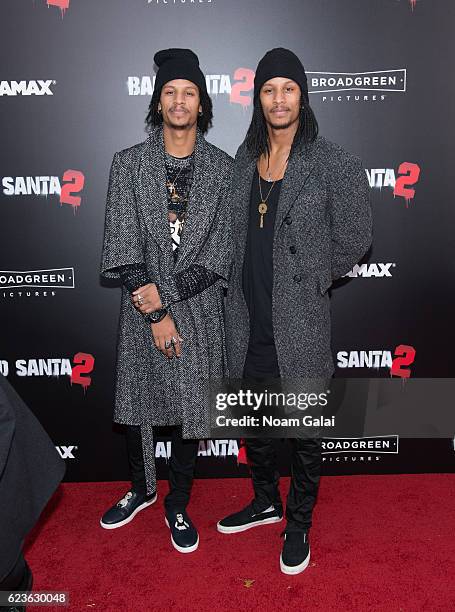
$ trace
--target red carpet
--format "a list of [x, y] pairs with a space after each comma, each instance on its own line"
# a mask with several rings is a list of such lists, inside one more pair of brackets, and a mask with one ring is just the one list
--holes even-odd
[[[306, 571], [295, 577], [284, 576], [279, 570], [280, 536], [284, 523], [256, 528], [242, 534], [226, 535], [217, 533], [215, 524], [220, 517], [250, 501], [251, 489], [249, 479], [199, 480], [195, 482], [189, 512], [200, 533], [200, 547], [194, 554], [182, 555], [173, 549], [164, 523], [162, 502], [168, 483], [159, 482], [159, 501], [138, 515], [132, 523], [118, 530], [104, 531], [97, 522], [105, 509], [125, 492], [127, 483], [64, 484], [53, 499], [27, 544], [26, 555], [35, 575], [34, 590], [64, 590], [70, 593], [70, 611], [98, 610], [105, 612], [188, 610], [222, 612], [253, 611], [383, 611], [410, 612], [423, 610], [448, 612], [455, 609], [455, 474], [323, 477], [311, 535], [312, 560]], [[35, 610], [69, 610], [65, 608], [39, 607]], [[288, 479], [282, 479], [282, 493], [287, 491]]]

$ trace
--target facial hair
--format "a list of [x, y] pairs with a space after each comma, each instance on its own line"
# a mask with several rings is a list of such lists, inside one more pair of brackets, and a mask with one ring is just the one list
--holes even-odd
[[176, 124], [172, 121], [172, 117], [168, 117], [167, 123], [169, 127], [175, 130], [180, 131], [190, 130], [194, 125], [197, 121], [192, 123], [190, 117], [190, 113], [188, 113], [188, 122], [184, 124]]

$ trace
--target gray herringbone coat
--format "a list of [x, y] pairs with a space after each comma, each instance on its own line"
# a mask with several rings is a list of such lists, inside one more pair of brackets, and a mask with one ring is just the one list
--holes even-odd
[[170, 360], [154, 347], [150, 325], [132, 305], [129, 292], [123, 286], [119, 326], [114, 421], [129, 425], [141, 425], [148, 493], [155, 485], [155, 473], [152, 426], [182, 423], [183, 437], [198, 438], [207, 435], [207, 411], [202, 385], [203, 380], [220, 378], [228, 374], [225, 346], [223, 291], [229, 274], [232, 246], [230, 241], [228, 193], [233, 159], [206, 141], [199, 131], [196, 139], [194, 176], [190, 192], [185, 225], [175, 266], [167, 214], [167, 202], [163, 131], [158, 126], [144, 142], [115, 154], [109, 180], [101, 273], [105, 277], [119, 280], [118, 265], [145, 263], [151, 279], [161, 287], [175, 291], [173, 275], [194, 263], [202, 265], [218, 274], [221, 278], [209, 288], [187, 300], [174, 303], [168, 308], [183, 339], [181, 357]]
[[[280, 192], [276, 218], [273, 248], [273, 290], [272, 295], [273, 329], [281, 378], [293, 379], [307, 377], [330, 378], [334, 370], [330, 344], [330, 310], [328, 290], [333, 280], [347, 273], [359, 260], [369, 248], [372, 238], [372, 218], [369, 200], [369, 185], [360, 159], [322, 137], [318, 137], [312, 145], [296, 149], [289, 162]], [[242, 270], [247, 234], [251, 184], [256, 161], [248, 152], [245, 143], [239, 149], [235, 159], [231, 195], [234, 242], [234, 263], [226, 301], [226, 333], [229, 368], [231, 377], [239, 379], [242, 375], [249, 339], [249, 315], [242, 289]]]

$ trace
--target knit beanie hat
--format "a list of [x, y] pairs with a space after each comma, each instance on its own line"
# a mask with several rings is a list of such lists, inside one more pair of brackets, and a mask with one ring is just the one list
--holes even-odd
[[155, 90], [160, 92], [163, 86], [168, 82], [175, 79], [186, 79], [198, 86], [200, 93], [204, 92], [207, 93], [206, 82], [204, 75], [200, 69], [198, 56], [194, 52], [189, 49], [172, 48], [156, 52], [153, 60], [158, 67], [155, 83]]
[[305, 70], [299, 58], [290, 50], [283, 48], [276, 48], [267, 52], [258, 64], [254, 81], [254, 99], [256, 100], [259, 95], [260, 90], [264, 83], [273, 78], [278, 77], [289, 78], [296, 82], [300, 87], [303, 96], [308, 102], [308, 88]]

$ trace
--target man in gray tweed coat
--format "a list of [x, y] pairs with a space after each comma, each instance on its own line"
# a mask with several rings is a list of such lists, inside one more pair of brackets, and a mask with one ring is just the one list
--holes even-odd
[[154, 58], [158, 69], [147, 121], [152, 133], [146, 141], [115, 154], [110, 173], [101, 272], [104, 277], [121, 281], [122, 293], [119, 327], [114, 421], [126, 425], [132, 488], [101, 519], [102, 528], [112, 529], [126, 525], [141, 510], [156, 502], [156, 484], [153, 435], [153, 426], [173, 426], [172, 453], [169, 463], [170, 492], [165, 499], [166, 522], [171, 531], [171, 542], [178, 551], [187, 553], [197, 549], [199, 536], [186, 511], [192, 483], [199, 438], [208, 436], [208, 411], [203, 389], [203, 382], [227, 375], [223, 299], [231, 262], [231, 250], [228, 194], [232, 161], [228, 155], [205, 140], [204, 134], [211, 125], [212, 105], [196, 54], [187, 49], [168, 49], [157, 53]]
[[[333, 280], [349, 272], [369, 248], [372, 236], [372, 222], [367, 178], [360, 159], [318, 135], [318, 124], [309, 103], [306, 74], [300, 60], [289, 50], [279, 48], [268, 52], [260, 62], [255, 75], [253, 117], [244, 143], [240, 146], [235, 159], [231, 197], [234, 244], [234, 262], [226, 302], [226, 336], [230, 378], [245, 378], [252, 387], [262, 383], [282, 384], [297, 379], [329, 380], [334, 371], [330, 343], [330, 311], [328, 290]], [[318, 433], [291, 440], [292, 456], [291, 483], [286, 506], [287, 523], [280, 561], [281, 571], [287, 574], [298, 574], [307, 567], [310, 557], [308, 533], [318, 489], [321, 469], [321, 446]], [[246, 440], [247, 455], [252, 475], [254, 499], [247, 507], [219, 521], [218, 530], [223, 533], [238, 533], [252, 527], [282, 521], [283, 507], [278, 487], [279, 478], [272, 439], [257, 437]]]

